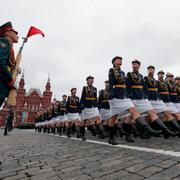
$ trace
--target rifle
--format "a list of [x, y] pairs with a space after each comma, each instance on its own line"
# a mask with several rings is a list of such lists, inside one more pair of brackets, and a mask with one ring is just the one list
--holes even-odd
[[[12, 74], [12, 79], [15, 80], [16, 80], [16, 78], [18, 75], [18, 68], [19, 70], [22, 55], [22, 51], [24, 46], [28, 39], [26, 38], [22, 38], [24, 39], [22, 45], [19, 50], [15, 59], [16, 64]], [[11, 88], [9, 92], [7, 100], [7, 105], [17, 106], [16, 105], [17, 90], [15, 86], [14, 86], [12, 87]]]

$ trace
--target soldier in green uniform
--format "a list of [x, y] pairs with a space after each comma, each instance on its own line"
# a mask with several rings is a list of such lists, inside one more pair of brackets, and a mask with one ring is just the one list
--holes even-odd
[[13, 28], [11, 22], [8, 22], [0, 26], [0, 75], [0, 108], [4, 101], [4, 100], [8, 95], [10, 88], [14, 85], [15, 81], [12, 76], [12, 71], [14, 70], [15, 64], [14, 52], [13, 48], [13, 44], [18, 42], [18, 38], [17, 34], [19, 34]]
[[11, 131], [13, 127], [12, 124], [14, 117], [14, 113], [12, 107], [9, 107], [9, 113], [6, 118], [6, 125], [4, 131], [4, 136], [8, 135], [8, 131]]

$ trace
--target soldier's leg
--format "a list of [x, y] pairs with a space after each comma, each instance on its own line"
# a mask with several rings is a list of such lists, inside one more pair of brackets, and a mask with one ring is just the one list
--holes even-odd
[[85, 127], [87, 126], [87, 122], [86, 121], [88, 120], [82, 120], [81, 124], [80, 125], [80, 135], [82, 140], [86, 140], [85, 131]]
[[59, 135], [62, 135], [63, 131], [63, 123], [61, 121], [59, 128]]
[[8, 129], [6, 125], [4, 131], [4, 136], [8, 135]]
[[48, 123], [47, 128], [48, 135], [50, 132], [50, 125]]
[[117, 132], [118, 132], [120, 137], [122, 137], [126, 134], [125, 133], [123, 129], [123, 124], [124, 120], [122, 119], [117, 118], [117, 120], [115, 124], [116, 128], [117, 128]]
[[108, 138], [108, 120], [110, 119], [107, 119], [102, 122], [104, 129], [106, 138], [107, 136]]
[[51, 133], [54, 134], [55, 134], [55, 129], [53, 123], [51, 126]]
[[134, 136], [135, 137], [141, 136], [140, 135], [140, 133], [138, 128], [136, 124], [132, 119], [132, 115], [131, 117], [131, 122], [132, 132]]
[[46, 125], [42, 126], [43, 130], [43, 133], [46, 133], [46, 126], [44, 126]]
[[60, 122], [57, 122], [57, 126], [56, 124], [57, 128], [57, 131], [58, 135], [62, 135], [60, 133], [60, 125], [61, 127]]
[[96, 136], [97, 133], [98, 135], [98, 129], [97, 131], [96, 123], [94, 119], [95, 118], [90, 118], [92, 119], [88, 119], [86, 120], [88, 125], [88, 130], [93, 134], [91, 135]]
[[66, 129], [65, 122], [63, 122], [62, 125], [63, 130], [63, 134], [66, 134]]
[[71, 130], [73, 136], [76, 132], [76, 126], [75, 121], [72, 121], [71, 124]]
[[168, 126], [169, 124], [169, 128], [174, 132], [178, 132], [177, 133], [180, 138], [180, 126], [177, 121], [169, 111], [166, 111], [163, 113], [166, 119], [167, 123]]
[[95, 120], [96, 125], [99, 135], [100, 140], [101, 139], [105, 139], [106, 136], [102, 122], [101, 123], [100, 117], [96, 117]]
[[127, 142], [134, 142], [134, 141], [131, 136], [132, 128], [131, 121], [131, 117], [130, 116], [125, 118], [124, 117], [123, 128], [125, 132], [125, 138]]
[[80, 129], [81, 121], [79, 120], [75, 120], [74, 124], [75, 122], [75, 129], [77, 136], [75, 137], [80, 138]]
[[163, 122], [157, 115], [154, 110], [150, 110], [148, 111], [150, 118], [150, 119], [152, 122], [154, 124], [158, 126], [160, 130], [162, 130], [164, 138], [166, 139], [170, 137], [171, 135], [172, 137], [176, 135], [171, 131], [168, 129], [168, 128]]
[[71, 123], [69, 122], [67, 121], [69, 120], [65, 121], [66, 132], [66, 136], [69, 138], [71, 138], [72, 128], [71, 127]]
[[133, 107], [129, 109], [130, 114], [131, 112], [132, 118], [132, 124], [133, 122], [137, 124], [137, 126], [141, 128], [141, 130], [144, 130], [148, 132], [152, 135], [156, 136], [160, 137], [159, 136], [161, 133], [161, 131], [157, 131], [151, 128], [151, 126], [145, 121], [143, 117], [142, 118], [136, 108]]
[[174, 114], [173, 114], [176, 119], [179, 125], [180, 123], [180, 113], [176, 113]]
[[114, 133], [115, 135], [114, 129], [114, 125], [117, 119], [117, 115], [116, 115], [114, 116], [113, 116], [109, 119], [108, 123], [109, 129], [108, 127], [109, 131], [109, 141], [108, 139], [109, 144], [115, 145], [119, 144], [115, 141]]

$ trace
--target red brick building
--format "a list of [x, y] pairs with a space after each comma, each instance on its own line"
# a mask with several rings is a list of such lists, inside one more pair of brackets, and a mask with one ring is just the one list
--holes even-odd
[[[48, 78], [48, 80], [46, 84], [45, 89], [43, 93], [41, 93], [40, 89], [33, 88], [29, 89], [30, 90], [26, 92], [25, 86], [24, 75], [25, 74], [23, 74], [20, 80], [18, 89], [17, 90], [17, 100], [16, 107], [14, 107], [16, 112], [16, 121], [14, 122], [15, 126], [21, 123], [33, 123], [35, 119], [35, 117], [38, 111], [42, 111], [42, 109], [46, 109], [51, 104], [52, 100], [52, 95], [50, 82], [50, 78]], [[2, 109], [0, 111], [0, 127], [3, 126], [4, 126], [5, 122], [4, 120], [8, 113], [6, 102], [5, 102]]]

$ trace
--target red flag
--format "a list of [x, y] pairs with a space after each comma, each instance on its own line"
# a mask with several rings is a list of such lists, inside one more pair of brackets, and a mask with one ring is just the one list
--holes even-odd
[[28, 38], [33, 35], [40, 34], [44, 37], [45, 36], [43, 32], [39, 29], [38, 29], [35, 27], [31, 26], [27, 34], [27, 38]]

